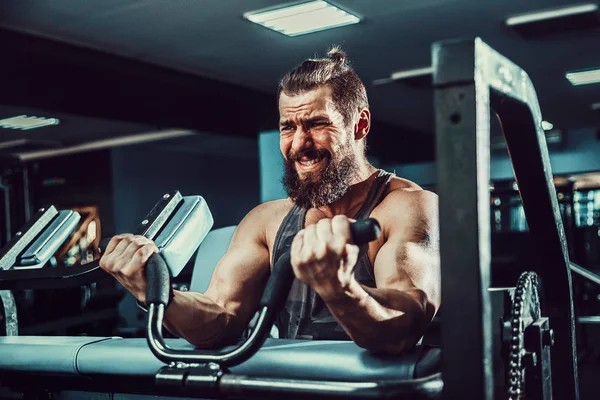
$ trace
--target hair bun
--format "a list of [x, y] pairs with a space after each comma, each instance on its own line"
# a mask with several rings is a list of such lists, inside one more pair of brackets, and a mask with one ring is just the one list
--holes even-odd
[[342, 65], [346, 59], [346, 54], [339, 47], [335, 46], [330, 49], [327, 54], [330, 59], [334, 61], [338, 64]]

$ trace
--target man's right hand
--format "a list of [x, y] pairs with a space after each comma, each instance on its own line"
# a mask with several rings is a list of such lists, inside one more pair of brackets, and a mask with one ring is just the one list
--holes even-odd
[[110, 241], [99, 263], [101, 268], [117, 279], [127, 290], [133, 294], [140, 303], [145, 304], [146, 296], [146, 288], [145, 265], [151, 255], [159, 251], [153, 241], [142, 236], [137, 236], [130, 234], [121, 234], [113, 237]]

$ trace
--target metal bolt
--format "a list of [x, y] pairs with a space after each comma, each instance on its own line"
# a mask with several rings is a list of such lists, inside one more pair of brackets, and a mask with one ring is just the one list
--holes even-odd
[[141, 224], [143, 225], [147, 225], [149, 221], [146, 219], [142, 221]]
[[20, 231], [15, 234], [17, 236], [21, 236], [22, 235], [22, 231], [21, 233]]
[[170, 195], [168, 194], [166, 194], [162, 197], [165, 199], [166, 199], [170, 198]]
[[44, 208], [39, 208], [41, 209], [38, 211], [43, 212], [46, 210]]
[[208, 365], [210, 370], [215, 371], [219, 370], [220, 369], [219, 365], [218, 365], [215, 363], [209, 363]]

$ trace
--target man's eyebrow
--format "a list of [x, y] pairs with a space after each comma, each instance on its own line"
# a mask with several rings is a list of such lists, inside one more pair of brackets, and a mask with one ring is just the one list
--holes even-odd
[[[328, 116], [324, 115], [317, 115], [303, 120], [304, 123], [309, 123], [309, 124], [318, 122], [323, 121], [328, 121], [330, 120]], [[291, 120], [281, 120], [279, 124], [281, 127], [296, 124]]]
[[306, 122], [311, 123], [322, 121], [329, 121], [329, 117], [324, 115], [317, 115], [307, 119]]
[[[320, 121], [329, 121], [329, 117], [325, 115], [315, 115], [314, 117], [306, 118], [308, 119], [303, 119], [301, 118], [302, 121], [306, 123], [312, 123]], [[294, 121], [287, 119], [279, 122], [279, 126], [293, 125]]]

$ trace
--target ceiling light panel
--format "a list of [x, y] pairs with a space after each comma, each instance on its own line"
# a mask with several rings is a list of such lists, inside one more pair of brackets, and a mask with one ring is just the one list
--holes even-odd
[[578, 5], [537, 12], [530, 13], [517, 16], [511, 17], [506, 20], [506, 24], [509, 26], [513, 26], [530, 23], [554, 19], [567, 17], [575, 15], [598, 11], [598, 4], [584, 4], [582, 5]]
[[297, 3], [286, 6], [284, 5], [266, 10], [261, 10], [245, 13], [244, 18], [270, 29], [291, 37], [353, 24], [360, 22], [360, 18], [336, 7], [324, 1], [319, 0], [301, 3]]
[[597, 83], [600, 83], [600, 69], [594, 69], [590, 70], [571, 72], [567, 72], [566, 77], [572, 85], [576, 86], [581, 85]]
[[55, 118], [47, 118], [22, 115], [17, 116], [0, 120], [0, 128], [14, 129], [23, 130], [27, 130], [47, 126], [56, 125], [59, 123], [59, 119]]

